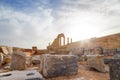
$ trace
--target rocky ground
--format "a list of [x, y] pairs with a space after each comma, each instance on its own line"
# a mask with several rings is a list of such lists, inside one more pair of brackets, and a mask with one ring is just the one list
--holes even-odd
[[108, 72], [104, 73], [102, 73], [92, 69], [89, 69], [87, 65], [83, 64], [80, 63], [79, 66], [78, 74], [74, 75], [67, 76], [57, 77], [50, 78], [46, 78], [46, 80], [109, 80], [109, 73]]
[[[104, 73], [102, 73], [92, 69], [89, 69], [88, 65], [85, 64], [87, 63], [79, 63], [79, 67], [78, 72], [76, 75], [62, 76], [59, 77], [45, 78], [45, 80], [109, 80], [109, 73], [108, 72]], [[30, 70], [33, 69], [39, 71], [39, 70], [38, 66], [33, 66], [35, 67], [32, 66], [26, 69]], [[9, 69], [2, 69], [1, 68], [0, 73], [9, 71]]]

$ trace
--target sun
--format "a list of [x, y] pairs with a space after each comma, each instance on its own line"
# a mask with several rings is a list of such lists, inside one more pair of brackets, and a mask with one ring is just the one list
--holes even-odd
[[93, 28], [85, 26], [86, 27], [73, 27], [71, 30], [70, 36], [76, 41], [78, 40], [82, 40], [91, 38], [97, 36], [97, 34], [98, 30], [94, 27]]
[[101, 24], [100, 21], [101, 18], [96, 16], [97, 15], [93, 15], [84, 14], [80, 15], [77, 15], [73, 17], [72, 16], [70, 20], [69, 18], [69, 28], [70, 26], [69, 32], [69, 36], [73, 38], [74, 41], [83, 40], [84, 39], [88, 39], [94, 37], [96, 37], [100, 31]]

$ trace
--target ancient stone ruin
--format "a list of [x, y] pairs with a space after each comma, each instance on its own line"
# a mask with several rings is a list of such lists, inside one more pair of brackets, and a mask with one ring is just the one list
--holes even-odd
[[5, 73], [1, 73], [0, 76], [0, 80], [44, 80], [44, 79], [41, 74], [38, 74], [40, 73], [35, 70], [26, 70], [24, 71], [12, 71]]
[[59, 76], [68, 75], [77, 74], [78, 70], [78, 61], [76, 56], [70, 55], [42, 55], [41, 66], [40, 64], [41, 71], [44, 77], [52, 77]]
[[37, 48], [37, 46], [34, 46], [30, 49], [19, 48], [15, 47], [5, 46], [0, 46], [0, 80], [120, 80], [120, 34], [117, 34], [109, 36], [98, 38], [92, 38], [88, 40], [73, 42], [72, 43], [72, 39], [68, 38], [67, 39], [63, 33], [59, 34], [58, 35], [52, 43], [47, 46], [47, 49], [40, 50], [42, 49]]
[[11, 67], [12, 70], [24, 70], [26, 66], [26, 54], [23, 52], [13, 52], [12, 56]]
[[103, 57], [98, 55], [96, 56], [91, 56], [93, 55], [89, 56], [88, 60], [88, 64], [90, 68], [93, 68], [99, 71], [100, 72], [106, 72], [107, 71], [104, 63]]
[[110, 79], [111, 80], [120, 80], [120, 59], [110, 59], [109, 64], [110, 67], [109, 68], [110, 73], [109, 71]]

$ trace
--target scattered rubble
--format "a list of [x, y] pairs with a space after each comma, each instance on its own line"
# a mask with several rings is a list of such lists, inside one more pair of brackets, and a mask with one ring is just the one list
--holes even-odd
[[[113, 44], [111, 40], [116, 38], [110, 38], [109, 40], [106, 38], [105, 37], [101, 43], [100, 41], [102, 40], [95, 40], [94, 38], [86, 41], [75, 42], [72, 42], [72, 39], [68, 38], [66, 43], [66, 38], [63, 33], [60, 33], [55, 39], [51, 45], [50, 43], [48, 47], [47, 45], [47, 50], [37, 50], [39, 49], [35, 46], [32, 47], [32, 49], [27, 49], [19, 48], [15, 47], [13, 50], [13, 47], [5, 46], [0, 47], [0, 80], [119, 80], [120, 78], [120, 47], [119, 42], [120, 39], [117, 39], [115, 45]], [[95, 70], [90, 70], [90, 68], [93, 68], [97, 70], [93, 71]], [[41, 76], [43, 75], [45, 78], [45, 79]], [[107, 70], [108, 68], [109, 67], [110, 67], [109, 70]], [[16, 71], [16, 70], [20, 70], [21, 71]], [[91, 42], [90, 44], [88, 43]], [[44, 54], [47, 53], [49, 54]], [[13, 70], [15, 71], [10, 71]], [[106, 67], [107, 65], [107, 69]]]

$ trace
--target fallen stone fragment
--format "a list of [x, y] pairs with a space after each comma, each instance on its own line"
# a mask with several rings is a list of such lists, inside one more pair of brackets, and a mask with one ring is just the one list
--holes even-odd
[[106, 72], [106, 67], [104, 63], [104, 61], [102, 57], [103, 56], [92, 56], [88, 58], [88, 64], [90, 68], [93, 68], [97, 70], [98, 71], [102, 72]]
[[24, 70], [26, 65], [26, 54], [23, 52], [19, 52], [21, 51], [17, 52], [13, 52], [12, 56], [11, 69], [14, 70]]
[[120, 48], [117, 48], [117, 52], [120, 52]]
[[40, 64], [40, 55], [34, 55], [32, 58], [32, 63], [36, 65], [39, 64]]
[[41, 73], [42, 71], [43, 76], [48, 77], [60, 76], [67, 75], [77, 74], [78, 70], [78, 58], [76, 56], [70, 55], [42, 55], [41, 59], [40, 68]]
[[40, 73], [35, 70], [26, 70], [24, 71], [14, 71], [3, 73], [0, 74], [0, 80], [44, 80], [44, 79]]
[[104, 64], [108, 64], [110, 62], [110, 58], [104, 58], [103, 61], [104, 59]]
[[9, 54], [7, 47], [1, 47], [4, 54], [7, 55]]
[[0, 53], [0, 67], [1, 65], [2, 64], [4, 59], [3, 58], [3, 53]]
[[94, 49], [94, 53], [97, 54], [103, 54], [103, 49], [100, 47], [95, 47]]

